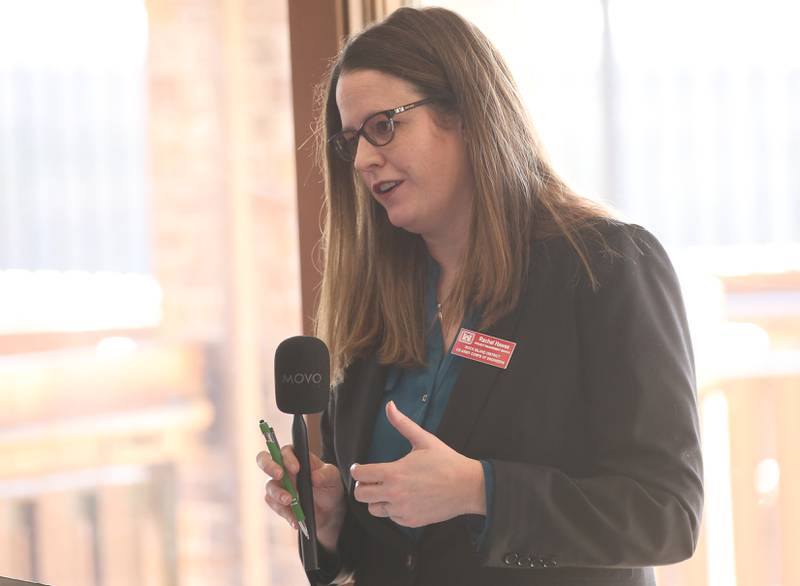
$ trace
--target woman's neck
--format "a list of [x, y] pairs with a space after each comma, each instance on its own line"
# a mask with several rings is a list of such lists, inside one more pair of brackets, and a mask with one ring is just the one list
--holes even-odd
[[429, 253], [439, 266], [441, 271], [437, 285], [437, 298], [439, 302], [443, 301], [449, 293], [451, 289], [461, 264], [466, 246], [466, 236], [456, 241], [451, 239], [438, 241], [430, 239], [425, 239], [426, 245]]
[[471, 220], [471, 213], [467, 207], [453, 214], [448, 223], [441, 225], [434, 231], [421, 234], [429, 253], [439, 266], [441, 270], [437, 287], [437, 298], [440, 303], [447, 298], [458, 275], [467, 250], [468, 244]]

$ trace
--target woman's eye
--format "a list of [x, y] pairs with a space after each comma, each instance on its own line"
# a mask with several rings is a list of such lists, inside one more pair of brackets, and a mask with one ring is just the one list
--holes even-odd
[[388, 120], [384, 120], [376, 122], [375, 127], [377, 133], [384, 134], [389, 134], [392, 130], [392, 123]]

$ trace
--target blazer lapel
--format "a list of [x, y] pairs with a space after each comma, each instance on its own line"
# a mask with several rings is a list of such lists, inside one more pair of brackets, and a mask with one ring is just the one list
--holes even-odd
[[354, 384], [338, 390], [336, 419], [337, 437], [337, 456], [341, 465], [349, 466], [354, 462], [363, 463], [367, 456], [370, 442], [388, 371], [388, 367], [372, 359], [360, 365], [362, 372], [354, 377]]
[[[470, 434], [474, 428], [501, 370], [496, 367], [470, 360], [464, 359], [465, 363], [463, 364], [437, 432], [438, 437], [456, 451], [462, 452]], [[524, 298], [513, 311], [501, 319], [483, 333], [509, 341], [516, 341], [516, 331], [526, 304]], [[513, 363], [514, 356], [510, 358]]]
[[355, 384], [345, 389], [341, 389], [337, 398], [337, 454], [340, 466], [346, 470], [348, 494], [352, 511], [359, 519], [361, 524], [375, 532], [380, 533], [388, 540], [392, 540], [399, 546], [407, 548], [412, 543], [411, 539], [387, 519], [375, 517], [370, 514], [366, 504], [356, 501], [353, 496], [355, 484], [350, 476], [349, 467], [354, 463], [364, 463], [367, 458], [377, 416], [382, 400], [386, 378], [389, 368], [385, 365], [380, 365], [377, 360], [373, 359], [363, 363], [361, 375], [355, 377]]

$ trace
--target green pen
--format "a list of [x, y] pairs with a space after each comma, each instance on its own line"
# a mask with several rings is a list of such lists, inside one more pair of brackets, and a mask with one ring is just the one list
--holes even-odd
[[282, 485], [290, 494], [292, 498], [290, 505], [292, 511], [304, 536], [308, 539], [309, 535], [305, 522], [305, 516], [298, 499], [298, 495], [290, 479], [283, 461], [279, 445], [274, 430], [262, 419], [259, 424], [261, 432], [265, 438], [268, 450], [273, 460], [283, 468], [283, 474], [281, 480]]

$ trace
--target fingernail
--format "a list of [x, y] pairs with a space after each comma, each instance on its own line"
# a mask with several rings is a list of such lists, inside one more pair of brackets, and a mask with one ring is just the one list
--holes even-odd
[[289, 495], [283, 495], [281, 498], [281, 502], [284, 504], [289, 504], [291, 499]]

